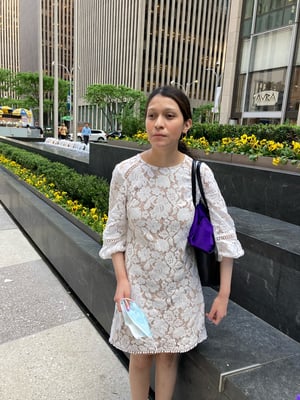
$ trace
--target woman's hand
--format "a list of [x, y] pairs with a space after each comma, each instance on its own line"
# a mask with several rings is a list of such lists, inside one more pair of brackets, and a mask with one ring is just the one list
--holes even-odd
[[125, 257], [123, 252], [119, 252], [112, 255], [112, 261], [114, 266], [115, 274], [117, 282], [117, 286], [114, 298], [114, 300], [117, 306], [119, 312], [121, 312], [120, 301], [123, 298], [130, 298], [131, 292], [130, 284], [127, 275], [127, 273], [125, 265]]
[[215, 299], [212, 305], [209, 313], [206, 313], [206, 317], [213, 323], [217, 326], [221, 321], [227, 314], [227, 310], [229, 298], [225, 296], [218, 295]]
[[117, 306], [118, 311], [121, 312], [120, 301], [123, 298], [130, 298], [131, 293], [130, 284], [127, 278], [117, 283], [117, 286], [114, 298], [114, 300]]

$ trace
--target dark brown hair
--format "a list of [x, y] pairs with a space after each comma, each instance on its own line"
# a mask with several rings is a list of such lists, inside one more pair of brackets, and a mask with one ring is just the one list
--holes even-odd
[[[153, 90], [149, 96], [146, 105], [146, 113], [151, 100], [157, 95], [159, 95], [170, 98], [176, 102], [183, 116], [184, 121], [187, 121], [188, 119], [192, 119], [192, 115], [190, 103], [188, 98], [183, 91], [173, 86], [167, 86], [159, 87]], [[181, 140], [182, 136], [178, 143], [178, 150], [183, 153], [193, 157], [192, 153], [185, 143]]]

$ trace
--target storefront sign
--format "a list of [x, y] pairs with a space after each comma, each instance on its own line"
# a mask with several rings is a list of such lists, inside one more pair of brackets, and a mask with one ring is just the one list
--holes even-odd
[[257, 93], [253, 95], [254, 99], [254, 102], [255, 106], [273, 106], [277, 104], [278, 100], [279, 92], [277, 91], [272, 90], [268, 90], [266, 91], [262, 91]]

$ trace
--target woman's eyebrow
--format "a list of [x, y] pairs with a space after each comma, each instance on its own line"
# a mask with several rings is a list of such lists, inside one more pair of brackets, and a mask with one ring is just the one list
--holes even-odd
[[[164, 113], [165, 112], [171, 112], [169, 111], [174, 112], [178, 111], [175, 109], [177, 108], [173, 108], [169, 107], [167, 108], [163, 108]], [[155, 107], [148, 107], [148, 110], [155, 111], [158, 109]]]

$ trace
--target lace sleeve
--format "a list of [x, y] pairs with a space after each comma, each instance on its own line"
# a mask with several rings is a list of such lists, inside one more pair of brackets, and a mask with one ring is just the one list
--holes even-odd
[[234, 222], [232, 218], [229, 214], [223, 197], [221, 193], [212, 171], [206, 163], [201, 163], [201, 177], [203, 188], [210, 214], [211, 221], [213, 226], [219, 261], [224, 257], [240, 258], [244, 253], [244, 252], [238, 239], [237, 238]]
[[103, 245], [99, 253], [100, 257], [104, 259], [111, 258], [112, 254], [119, 252], [124, 252], [126, 247], [127, 218], [126, 215], [126, 181], [120, 167], [117, 165], [113, 172], [110, 185], [109, 206], [108, 220], [103, 235]]

